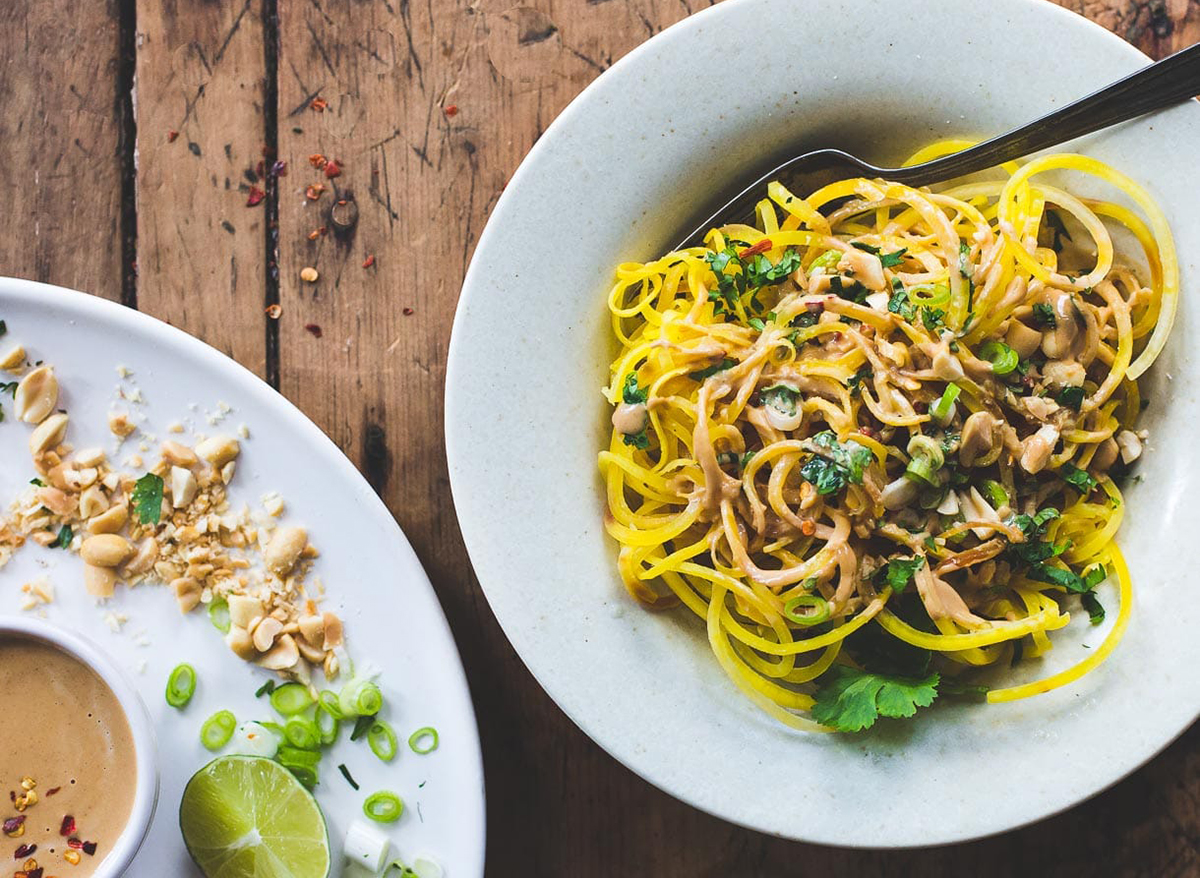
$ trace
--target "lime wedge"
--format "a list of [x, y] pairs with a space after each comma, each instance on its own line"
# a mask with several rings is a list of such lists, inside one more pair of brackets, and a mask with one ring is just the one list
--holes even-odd
[[331, 859], [325, 820], [314, 798], [289, 771], [269, 758], [228, 756], [215, 759], [195, 774], [186, 786], [180, 807], [180, 824], [187, 850], [207, 878], [327, 878]]

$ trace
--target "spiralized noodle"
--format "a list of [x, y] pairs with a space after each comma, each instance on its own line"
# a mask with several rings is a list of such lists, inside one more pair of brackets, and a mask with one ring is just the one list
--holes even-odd
[[[702, 619], [719, 665], [748, 697], [777, 720], [800, 729], [824, 730], [809, 714], [825, 675], [842, 668], [899, 674], [879, 657], [894, 648], [930, 658], [941, 679], [963, 683], [1047, 652], [1080, 600], [1096, 624], [1106, 614], [1094, 590], [1103, 579], [1115, 579], [1120, 606], [1103, 644], [1076, 666], [1029, 684], [989, 689], [988, 702], [1007, 702], [1070, 684], [1103, 662], [1117, 645], [1132, 612], [1132, 581], [1114, 540], [1125, 508], [1117, 483], [1142, 450], [1140, 377], [1164, 348], [1177, 306], [1180, 273], [1166, 218], [1137, 183], [1090, 157], [1060, 153], [997, 169], [993, 179], [929, 191], [884, 180], [846, 179], [802, 197], [774, 181], [755, 210], [756, 223], [710, 230], [703, 243], [647, 263], [622, 263], [607, 301], [620, 350], [604, 395], [614, 407], [612, 440], [599, 459], [607, 494], [606, 529], [620, 545], [618, 570], [631, 596], [652, 609], [682, 606]], [[1126, 202], [1101, 202], [1049, 184], [1046, 172], [1075, 172], [1115, 187]], [[949, 140], [923, 149], [909, 161], [923, 161], [965, 146]], [[1116, 253], [1113, 231], [1120, 226], [1142, 252]]]

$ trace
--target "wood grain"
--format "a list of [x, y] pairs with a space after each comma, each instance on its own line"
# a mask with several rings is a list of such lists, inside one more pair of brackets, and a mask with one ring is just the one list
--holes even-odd
[[138, 308], [188, 331], [264, 376], [266, 370], [263, 302], [264, 298], [266, 202], [247, 207], [251, 187], [262, 189], [269, 162], [262, 153], [265, 140], [263, 98], [265, 69], [262, 20], [257, 0], [215, 3], [141, 1], [137, 10], [138, 183], [137, 187], [138, 267]]
[[[81, 4], [58, 0], [6, 0], [0, 11], [0, 92], [9, 100], [0, 127], [7, 160], [0, 168], [21, 233], [0, 242], [0, 271], [87, 288], [131, 301], [199, 335], [272, 379], [346, 450], [395, 513], [432, 577], [463, 652], [483, 736], [489, 803], [488, 874], [498, 876], [743, 876], [809, 874], [876, 876], [1200, 876], [1200, 728], [1193, 728], [1147, 767], [1095, 799], [1050, 820], [996, 838], [942, 849], [883, 853], [805, 846], [734, 827], [673, 800], [615, 763], [567, 720], [535, 683], [506, 641], [474, 580], [450, 505], [442, 431], [442, 393], [450, 322], [465, 268], [488, 213], [516, 165], [557, 114], [588, 82], [643, 40], [708, 3], [704, 0], [246, 0], [114, 0]], [[1200, 39], [1200, 0], [1061, 0], [1157, 57]], [[278, 287], [269, 272], [275, 255], [265, 207], [245, 208], [246, 169], [255, 170], [263, 144], [275, 141], [290, 170], [278, 190]], [[309, 238], [337, 200], [354, 201], [360, 216], [352, 231]], [[136, 14], [138, 189], [132, 201], [133, 121], [119, 112], [130, 100]], [[137, 284], [122, 260], [122, 225], [136, 237]], [[343, 171], [331, 180], [307, 163], [314, 152], [336, 159]], [[262, 305], [278, 294], [283, 315], [269, 324]], [[315, 181], [331, 188], [310, 203], [303, 189]], [[315, 285], [298, 279], [305, 266], [320, 272]], [[987, 783], [985, 741], [979, 776], [963, 782]], [[323, 113], [311, 108], [314, 97], [329, 102]], [[863, 824], [889, 816], [862, 814]]]
[[0, 188], [5, 193], [7, 226], [0, 240], [0, 273], [86, 290], [113, 299], [120, 299], [123, 282], [121, 208], [123, 170], [121, 144], [123, 123], [120, 66], [119, 10], [117, 0], [95, 0], [67, 11], [65, 5], [27, 0], [8, 0], [0, 4], [0, 90], [5, 104], [0, 116]]

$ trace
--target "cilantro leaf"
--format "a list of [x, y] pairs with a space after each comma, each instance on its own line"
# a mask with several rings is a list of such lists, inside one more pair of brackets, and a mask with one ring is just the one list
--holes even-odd
[[819, 494], [826, 495], [838, 492], [849, 482], [861, 484], [864, 471], [874, 458], [870, 450], [851, 440], [839, 444], [833, 431], [824, 431], [812, 437], [810, 441], [821, 449], [823, 453], [816, 453], [801, 467], [800, 476], [815, 486]]
[[911, 322], [915, 317], [915, 307], [910, 303], [907, 292], [899, 278], [894, 278], [892, 284], [893, 291], [888, 303], [888, 310], [899, 315], [903, 319]]
[[30, 484], [35, 486], [44, 487], [46, 483], [39, 478], [35, 477], [30, 480]]
[[1060, 586], [1073, 593], [1083, 594], [1089, 592], [1102, 582], [1107, 575], [1106, 571], [1102, 565], [1095, 566], [1082, 577], [1070, 570], [1050, 565], [1038, 563], [1030, 566], [1026, 573], [1029, 578], [1042, 582]]
[[639, 449], [643, 449], [647, 448], [649, 444], [649, 440], [646, 428], [644, 428], [637, 433], [633, 434], [623, 434], [622, 439], [625, 444]]
[[759, 400], [762, 404], [775, 409], [786, 416], [794, 416], [797, 412], [800, 399], [800, 392], [787, 384], [775, 384], [768, 387], [763, 388], [758, 391]]
[[737, 364], [737, 360], [727, 358], [717, 363], [694, 372], [689, 373], [689, 377], [697, 381], [702, 381], [721, 371], [731, 368]]
[[818, 456], [812, 456], [801, 468], [800, 473], [801, 477], [816, 487], [819, 494], [824, 495], [837, 493], [846, 486], [846, 471], [825, 458]]
[[913, 580], [915, 574], [925, 563], [925, 556], [919, 555], [910, 559], [899, 558], [890, 560], [883, 569], [887, 585], [897, 594], [902, 593]]
[[1054, 329], [1057, 325], [1056, 316], [1052, 306], [1046, 303], [1037, 303], [1032, 306], [1033, 315], [1035, 324], [1040, 328], [1045, 329]]
[[939, 326], [944, 325], [945, 310], [940, 309], [921, 308], [921, 318], [926, 329], [930, 332], [935, 332]]
[[56, 538], [49, 546], [51, 548], [58, 548], [67, 549], [71, 544], [73, 537], [73, 531], [70, 526], [63, 524]]
[[1098, 484], [1097, 480], [1085, 471], [1068, 462], [1060, 468], [1060, 474], [1066, 482], [1085, 494], [1090, 493]]
[[7, 392], [11, 397], [15, 399], [15, 393], [19, 382], [15, 381], [4, 383], [0, 383], [0, 392]]
[[954, 696], [983, 700], [992, 687], [984, 685], [963, 683], [953, 679], [947, 678], [940, 681], [938, 689], [938, 694], [943, 697]]
[[908, 248], [900, 248], [902, 249], [889, 253], [880, 255], [880, 260], [883, 268], [888, 268], [896, 267], [901, 264]]
[[622, 395], [623, 401], [627, 404], [634, 405], [646, 402], [648, 398], [648, 388], [640, 388], [636, 372], [630, 372], [627, 377], [623, 388]]
[[142, 524], [158, 524], [161, 517], [161, 505], [163, 500], [164, 484], [161, 477], [153, 473], [147, 473], [136, 481], [132, 495], [135, 514]]
[[860, 281], [852, 280], [847, 284], [842, 276], [836, 275], [830, 278], [830, 291], [839, 297], [860, 304], [865, 301], [870, 292]]
[[936, 697], [940, 677], [936, 672], [921, 678], [913, 678], [874, 674], [839, 665], [824, 674], [816, 694], [811, 714], [818, 722], [837, 731], [855, 732], [872, 727], [879, 716], [900, 718], [914, 716], [918, 707], [930, 706]]
[[1068, 386], [1063, 388], [1056, 397], [1056, 401], [1061, 405], [1079, 412], [1085, 393], [1082, 386]]
[[1083, 607], [1089, 614], [1091, 624], [1098, 625], [1102, 623], [1106, 616], [1105, 609], [1093, 591], [1087, 591], [1081, 594], [1081, 602]]
[[868, 365], [864, 365], [847, 380], [847, 388], [852, 396], [858, 394], [861, 390], [863, 382], [873, 377], [873, 369]]
[[854, 241], [849, 244], [855, 248], [860, 250], [877, 256], [881, 254], [880, 248], [865, 242]]

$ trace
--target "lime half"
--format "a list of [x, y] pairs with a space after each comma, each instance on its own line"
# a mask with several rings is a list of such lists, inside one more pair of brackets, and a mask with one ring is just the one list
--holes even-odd
[[207, 878], [327, 878], [331, 858], [325, 820], [315, 799], [289, 771], [272, 760], [258, 757], [228, 756], [215, 759], [193, 776], [184, 792], [180, 808], [180, 824], [187, 850]]

